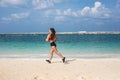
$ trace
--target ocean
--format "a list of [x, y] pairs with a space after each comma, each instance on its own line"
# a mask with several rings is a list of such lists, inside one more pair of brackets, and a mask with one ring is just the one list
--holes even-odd
[[[69, 58], [120, 58], [120, 34], [57, 34], [59, 38], [59, 41], [56, 42], [57, 46], [57, 49], [65, 56]], [[47, 34], [0, 34], [0, 58], [47, 58], [49, 57], [50, 45], [49, 43], [45, 41]], [[59, 57], [55, 55], [57, 54], [54, 55], [55, 59], [57, 57]]]

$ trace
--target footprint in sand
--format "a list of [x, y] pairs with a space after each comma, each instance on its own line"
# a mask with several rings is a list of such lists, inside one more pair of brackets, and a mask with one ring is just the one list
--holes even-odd
[[43, 79], [45, 78], [36, 76], [32, 79], [35, 80], [45, 80]]
[[77, 80], [86, 80], [86, 78], [82, 76], [79, 76]]
[[38, 78], [38, 76], [36, 76], [36, 78], [35, 76], [33, 80], [37, 80]]

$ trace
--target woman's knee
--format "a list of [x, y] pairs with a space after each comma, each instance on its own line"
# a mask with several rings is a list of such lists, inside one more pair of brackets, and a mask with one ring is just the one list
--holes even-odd
[[50, 54], [53, 54], [54, 51], [55, 50], [51, 49]]

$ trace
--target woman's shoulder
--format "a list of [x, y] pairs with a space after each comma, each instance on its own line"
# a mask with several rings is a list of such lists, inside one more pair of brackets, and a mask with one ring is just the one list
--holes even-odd
[[49, 33], [47, 37], [50, 37], [51, 35]]

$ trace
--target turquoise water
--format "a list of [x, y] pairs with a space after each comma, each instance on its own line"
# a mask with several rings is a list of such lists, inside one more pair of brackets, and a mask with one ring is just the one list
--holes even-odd
[[[68, 57], [119, 57], [120, 55], [120, 34], [58, 34], [59, 38], [59, 41], [55, 43], [57, 43], [57, 47], [60, 52], [64, 55]], [[0, 34], [0, 57], [9, 57], [13, 58], [18, 57], [33, 57], [37, 58], [48, 57], [49, 55], [50, 48], [50, 44], [47, 42], [45, 42], [45, 37], [46, 39], [47, 34]]]

